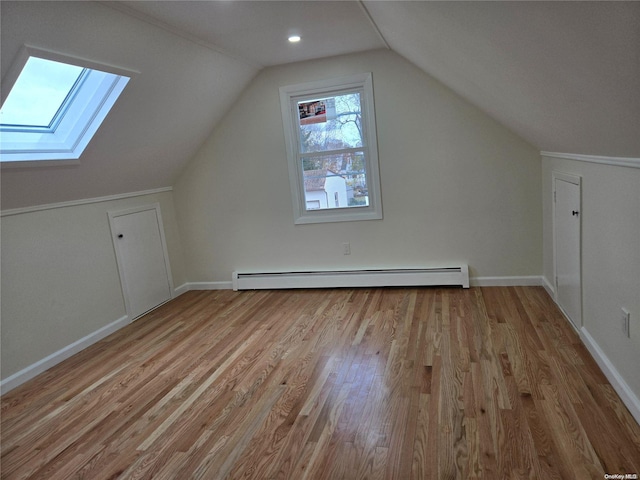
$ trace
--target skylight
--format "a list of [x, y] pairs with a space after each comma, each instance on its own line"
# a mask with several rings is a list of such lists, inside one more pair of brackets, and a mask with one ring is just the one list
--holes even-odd
[[129, 80], [127, 76], [59, 61], [29, 53], [23, 63], [21, 70], [0, 110], [0, 161], [4, 163], [55, 160], [77, 160], [97, 130]]
[[50, 127], [54, 118], [59, 111], [85, 69], [80, 67], [35, 57], [30, 57], [0, 111], [0, 126], [17, 126]]

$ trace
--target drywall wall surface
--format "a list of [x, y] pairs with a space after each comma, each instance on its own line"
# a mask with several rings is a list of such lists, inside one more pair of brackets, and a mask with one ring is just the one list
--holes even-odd
[[[563, 159], [543, 157], [544, 207], [544, 276], [551, 284], [554, 275], [553, 250], [552, 175], [554, 171], [576, 175], [582, 178], [581, 232], [582, 240], [582, 317], [584, 327], [625, 380], [636, 396], [640, 397], [640, 374], [638, 370], [640, 363], [640, 169], [596, 164]], [[631, 312], [631, 338], [626, 338], [622, 331], [621, 312], [622, 306]]]
[[3, 216], [1, 220], [1, 301], [1, 366], [4, 379], [126, 315], [107, 212], [159, 202], [161, 210], [174, 284], [177, 288], [186, 281], [179, 234], [176, 223], [172, 192], [168, 191], [144, 196]]
[[[177, 213], [184, 243], [189, 282], [230, 281], [233, 270], [265, 271], [436, 266], [469, 263], [472, 276], [513, 276], [542, 275], [542, 221], [540, 156], [536, 149], [392, 51], [383, 50], [268, 68], [259, 73], [208, 139], [174, 186]], [[279, 96], [280, 86], [371, 71], [373, 75], [383, 209], [383, 220], [303, 225], [294, 225]], [[343, 255], [342, 243], [350, 242], [351, 255]]]
[[182, 170], [257, 71], [255, 67], [117, 10], [119, 2], [59, 1], [1, 1], [0, 6], [0, 72], [4, 96], [5, 76], [12, 66], [21, 48], [26, 45], [80, 59], [133, 71], [130, 81], [79, 159], [80, 164], [69, 167], [2, 168], [1, 183], [2, 209], [17, 208], [154, 189], [172, 185]]

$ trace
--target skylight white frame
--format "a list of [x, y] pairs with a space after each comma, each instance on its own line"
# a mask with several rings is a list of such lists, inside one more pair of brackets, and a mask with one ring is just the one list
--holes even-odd
[[[376, 130], [372, 73], [358, 74], [294, 85], [280, 87], [280, 98], [288, 163], [289, 177], [292, 195], [295, 224], [320, 223], [382, 219], [382, 206]], [[361, 109], [363, 129], [363, 145], [362, 149], [365, 153], [365, 164], [369, 202], [368, 206], [314, 210], [307, 210], [304, 188], [304, 178], [299, 149], [298, 101], [350, 92], [361, 89]], [[317, 154], [324, 154], [320, 150]]]
[[[6, 99], [30, 57], [36, 57], [91, 69], [66, 111], [53, 130], [38, 128], [4, 127], [0, 132], [0, 164], [4, 167], [14, 167], [79, 164], [79, 158], [129, 81], [137, 72], [26, 45], [20, 51], [15, 61], [3, 80], [1, 93], [2, 103]], [[106, 74], [117, 75], [112, 77]]]

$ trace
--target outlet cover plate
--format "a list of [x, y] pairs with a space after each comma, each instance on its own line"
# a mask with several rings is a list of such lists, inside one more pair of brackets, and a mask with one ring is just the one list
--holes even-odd
[[623, 332], [627, 338], [630, 338], [630, 312], [624, 308], [621, 308], [622, 313], [621, 315]]

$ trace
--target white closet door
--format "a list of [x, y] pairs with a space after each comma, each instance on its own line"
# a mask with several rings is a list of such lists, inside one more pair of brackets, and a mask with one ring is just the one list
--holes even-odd
[[162, 228], [159, 206], [155, 205], [141, 210], [110, 214], [112, 231], [127, 310], [130, 319], [136, 318], [170, 299], [172, 288], [170, 277], [170, 272]]
[[568, 317], [578, 329], [581, 325], [581, 243], [581, 204], [580, 179], [563, 176], [563, 178], [555, 178], [555, 211], [554, 218], [557, 302]]

